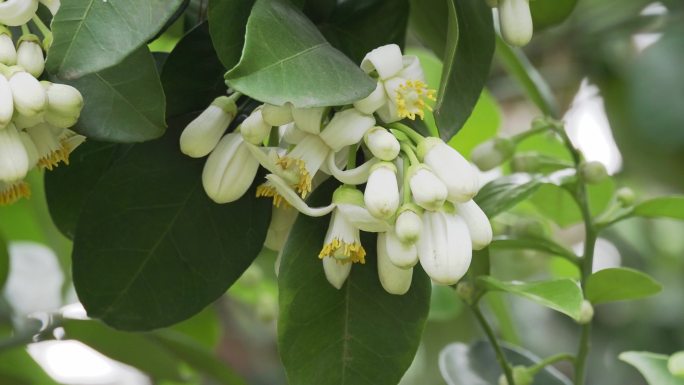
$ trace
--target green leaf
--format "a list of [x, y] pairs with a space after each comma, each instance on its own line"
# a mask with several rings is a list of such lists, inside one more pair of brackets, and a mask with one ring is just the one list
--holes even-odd
[[567, 19], [574, 9], [577, 3], [577, 0], [533, 0], [529, 4], [532, 15], [534, 28], [535, 32], [540, 31], [546, 28], [560, 23]]
[[178, 149], [178, 135], [185, 122], [179, 122], [174, 132], [157, 141], [135, 146], [106, 173], [85, 202], [74, 239], [73, 276], [77, 292], [89, 315], [119, 329], [144, 330], [167, 326], [189, 318], [224, 293], [251, 263], [261, 249], [268, 225], [270, 206], [266, 200], [257, 200], [253, 188], [238, 201], [225, 205], [216, 205], [206, 195], [200, 183], [204, 160], [185, 157]]
[[647, 381], [649, 385], [684, 385], [684, 379], [675, 378], [669, 371], [667, 367], [668, 356], [664, 355], [647, 352], [628, 351], [620, 354], [619, 359], [635, 367], [644, 377]]
[[[542, 214], [555, 222], [562, 227], [566, 227], [577, 223], [582, 220], [582, 215], [579, 207], [568, 190], [553, 183], [546, 183], [537, 191], [532, 196], [530, 200]], [[601, 213], [606, 208], [613, 198], [615, 187], [615, 182], [611, 177], [598, 184], [587, 186], [587, 192], [589, 199], [589, 205], [591, 213], [595, 216]]]
[[212, 350], [216, 348], [220, 341], [222, 334], [222, 330], [217, 312], [215, 308], [211, 306], [206, 308], [202, 311], [189, 319], [175, 325], [170, 328], [172, 332], [191, 338], [195, 342], [208, 349]]
[[8, 246], [3, 236], [0, 233], [0, 291], [1, 293], [9, 274], [10, 265], [10, 261], [9, 252]]
[[[462, 385], [499, 384], [499, 378], [502, 374], [500, 366], [496, 362], [496, 355], [490, 344], [485, 341], [479, 341], [469, 346], [461, 343], [454, 343], [447, 346], [441, 351], [439, 359], [439, 368], [447, 385]], [[531, 366], [538, 363], [542, 360], [530, 352], [518, 347], [502, 343], [502, 349], [509, 363], [516, 365]], [[571, 385], [572, 383], [567, 377], [552, 366], [546, 366], [535, 376], [534, 381], [531, 385]]]
[[46, 67], [49, 73], [64, 79], [73, 79], [111, 67], [119, 63], [143, 45], [161, 29], [181, 4], [183, 0], [149, 0], [145, 1], [129, 0], [106, 1], [96, 0], [71, 0], [63, 3], [51, 24], [54, 37], [54, 41], [48, 53]]
[[639, 204], [634, 208], [633, 215], [644, 217], [664, 217], [684, 220], [684, 196], [668, 196], [664, 197], [660, 197], [645, 201]]
[[441, 138], [447, 141], [461, 129], [472, 112], [480, 96], [488, 76], [494, 52], [495, 36], [492, 21], [492, 13], [488, 6], [482, 0], [465, 0], [461, 1], [449, 0], [448, 25], [446, 45], [444, 56], [444, 67], [437, 102], [434, 108], [434, 114]]
[[430, 307], [428, 319], [430, 321], [445, 321], [454, 319], [463, 312], [464, 306], [463, 302], [459, 300], [453, 288], [447, 286], [437, 285], [433, 285], [430, 301]]
[[562, 279], [524, 283], [516, 281], [510, 282], [502, 282], [490, 276], [482, 276], [477, 279], [479, 283], [489, 290], [501, 291], [523, 297], [567, 315], [574, 319], [578, 319], [583, 298], [581, 289], [575, 281], [570, 279]]
[[5, 385], [58, 385], [33, 359], [28, 353], [24, 346], [0, 352], [0, 384]]
[[588, 300], [595, 304], [618, 301], [631, 300], [647, 297], [656, 294], [662, 290], [662, 286], [652, 278], [646, 274], [639, 271], [627, 268], [609, 268], [595, 272], [587, 279], [585, 292]]
[[339, 105], [349, 104], [370, 94], [377, 84], [348, 58], [330, 45], [312, 23], [296, 8], [286, 0], [257, 0], [253, 8], [247, 24], [244, 50], [239, 63], [226, 74], [226, 81], [232, 88], [260, 101], [280, 105], [290, 102], [296, 107], [305, 107]]
[[474, 199], [490, 219], [531, 196], [543, 183], [541, 178], [527, 174], [519, 173], [502, 177], [488, 183], [482, 188]]
[[404, 46], [409, 10], [409, 0], [372, 0], [371, 1], [357, 2], [349, 1], [340, 3], [334, 10], [330, 17], [324, 21], [317, 23], [321, 32], [330, 43], [357, 63], [361, 62], [366, 53], [380, 46], [393, 43]]
[[155, 379], [181, 380], [182, 376], [179, 372], [179, 361], [164, 349], [148, 339], [147, 335], [139, 333], [130, 333], [114, 330], [97, 321], [89, 320], [64, 319], [61, 326], [65, 329], [65, 338], [77, 340], [113, 359], [137, 368]]
[[490, 245], [491, 248], [535, 250], [547, 253], [551, 255], [562, 256], [567, 259], [575, 261], [579, 258], [571, 251], [561, 245], [550, 239], [542, 237], [528, 236], [521, 236], [510, 235], [506, 236], [499, 236], [495, 238]]
[[415, 32], [419, 40], [435, 54], [440, 57], [444, 56], [446, 40], [448, 33], [449, 14], [450, 10], [446, 0], [410, 0], [411, 9], [410, 16], [410, 24], [411, 30]]
[[92, 139], [115, 142], [139, 142], [154, 139], [162, 136], [166, 128], [165, 117], [165, 98], [153, 57], [145, 46], [133, 53], [117, 66], [73, 80], [65, 81], [59, 78], [54, 81], [68, 83], [77, 88], [83, 95], [85, 104], [78, 123], [74, 130]]
[[226, 69], [231, 69], [239, 62], [242, 54], [245, 37], [246, 25], [255, 0], [210, 0], [209, 4], [208, 13], [209, 28], [214, 47], [220, 60]]
[[[279, 278], [279, 301], [281, 311], [278, 324], [280, 354], [291, 385], [326, 384], [347, 385], [396, 385], [410, 365], [419, 345], [421, 334], [428, 314], [430, 299], [430, 281], [421, 269], [415, 267], [412, 286], [407, 294], [400, 296], [387, 294], [379, 283], [375, 260], [375, 237], [369, 236], [362, 238], [367, 253], [366, 264], [353, 266], [351, 274], [342, 288], [337, 290], [327, 282], [319, 256], [329, 219], [299, 216], [284, 250]], [[313, 206], [329, 200], [331, 191], [319, 189], [312, 200]]]
[[207, 24], [203, 22], [185, 35], [168, 57], [162, 69], [161, 78], [166, 98], [168, 116], [173, 117], [205, 109], [214, 99], [227, 91], [223, 78], [224, 69], [213, 48]]

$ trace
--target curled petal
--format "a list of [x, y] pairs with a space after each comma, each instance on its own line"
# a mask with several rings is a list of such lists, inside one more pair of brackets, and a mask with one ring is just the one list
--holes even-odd
[[335, 159], [335, 153], [331, 153], [328, 157], [326, 164], [331, 175], [344, 184], [356, 185], [365, 183], [368, 179], [371, 168], [380, 160], [374, 158], [353, 169], [347, 170], [341, 170], [337, 165]]
[[331, 204], [327, 206], [317, 208], [313, 208], [307, 205], [304, 201], [289, 185], [284, 179], [277, 175], [273, 174], [269, 174], [265, 178], [272, 183], [278, 193], [292, 206], [300, 212], [308, 216], [317, 217], [324, 216], [332, 212], [335, 207], [335, 204]]

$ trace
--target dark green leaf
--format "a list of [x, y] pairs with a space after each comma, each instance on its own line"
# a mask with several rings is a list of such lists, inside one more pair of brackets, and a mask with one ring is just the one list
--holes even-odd
[[669, 196], [665, 197], [661, 197], [645, 201], [637, 205], [634, 209], [633, 215], [644, 217], [664, 217], [684, 220], [684, 196]]
[[474, 199], [490, 219], [502, 212], [514, 206], [518, 203], [532, 195], [543, 183], [541, 178], [527, 174], [518, 173], [506, 176], [497, 179], [485, 185]]
[[226, 81], [232, 88], [260, 101], [280, 105], [290, 102], [296, 107], [304, 107], [338, 105], [348, 104], [366, 96], [375, 89], [376, 84], [348, 58], [329, 44], [314, 25], [299, 10], [286, 0], [257, 0], [253, 8], [247, 24], [244, 50], [239, 63], [226, 74]]
[[449, 8], [447, 4], [447, 0], [410, 0], [411, 9], [410, 16], [410, 28], [416, 33], [419, 40], [434, 53], [440, 57], [444, 56], [445, 45], [448, 34], [448, 22]]
[[[479, 341], [470, 346], [460, 343], [451, 344], [444, 348], [440, 354], [439, 365], [442, 375], [448, 385], [474, 385], [497, 384], [502, 373], [500, 366], [496, 364], [496, 358], [495, 353], [490, 344], [485, 341]], [[501, 345], [508, 362], [515, 366], [519, 365], [530, 366], [538, 363], [542, 360], [530, 352], [523, 349], [506, 344]], [[572, 385], [571, 381], [560, 372], [551, 366], [546, 366], [535, 376], [534, 381], [531, 385]]]
[[490, 276], [482, 276], [477, 279], [480, 284], [488, 290], [501, 291], [520, 296], [567, 315], [575, 319], [579, 318], [581, 305], [583, 300], [582, 291], [576, 281], [569, 279], [561, 279], [545, 281], [529, 282], [528, 283], [515, 281], [511, 282], [502, 282]]
[[535, 32], [539, 31], [543, 29], [560, 23], [567, 19], [574, 9], [577, 3], [577, 0], [535, 0], [529, 2], [530, 8], [532, 15]]
[[169, 117], [179, 116], [188, 113], [202, 110], [210, 104], [214, 98], [226, 93], [226, 88], [223, 78], [224, 69], [213, 48], [207, 24], [204, 23], [196, 27], [183, 37], [176, 47], [171, 53], [165, 63], [161, 75], [161, 79], [167, 99], [167, 112]]
[[491, 244], [489, 248], [516, 249], [520, 249], [535, 250], [547, 253], [551, 255], [560, 256], [573, 261], [577, 260], [578, 257], [571, 251], [552, 240], [544, 237], [526, 236], [520, 236], [510, 235], [496, 237]]
[[[326, 384], [347, 385], [396, 385], [413, 360], [428, 313], [430, 300], [430, 282], [420, 268], [414, 268], [412, 288], [403, 296], [388, 295], [379, 283], [375, 260], [375, 238], [370, 236], [363, 239], [367, 253], [365, 265], [354, 265], [350, 276], [342, 288], [337, 290], [327, 282], [318, 254], [323, 242], [328, 219], [299, 216], [285, 248], [279, 275], [280, 303], [281, 310], [278, 327], [280, 355], [292, 385]], [[329, 188], [327, 193], [319, 191], [312, 205], [329, 200]]]
[[587, 279], [585, 291], [587, 299], [594, 304], [609, 302], [638, 299], [650, 296], [656, 294], [662, 290], [662, 286], [652, 278], [646, 274], [639, 271], [627, 268], [607, 268], [594, 273]]
[[157, 141], [135, 146], [104, 175], [84, 204], [74, 240], [73, 265], [74, 284], [80, 299], [90, 315], [120, 329], [143, 330], [166, 326], [190, 317], [223, 294], [251, 263], [261, 249], [268, 224], [270, 209], [267, 200], [256, 200], [254, 190], [249, 190], [241, 200], [225, 205], [215, 205], [204, 193], [201, 183], [203, 160], [193, 160], [179, 153], [177, 141], [180, 129], [176, 128], [174, 132]]
[[630, 351], [619, 354], [619, 359], [635, 367], [644, 377], [647, 381], [649, 385], [684, 385], [684, 379], [674, 377], [667, 368], [668, 356], [664, 355], [647, 352], [642, 352]]
[[54, 42], [49, 51], [46, 64], [47, 72], [64, 79], [74, 79], [90, 73], [98, 72], [121, 62], [156, 34], [176, 11], [183, 0], [149, 0], [145, 1], [129, 0], [104, 1], [98, 0], [72, 0], [63, 2], [57, 15], [53, 18], [51, 27], [54, 35]]
[[0, 233], [0, 292], [1, 292], [8, 277], [10, 265], [9, 252], [8, 246], [3, 236]]
[[220, 60], [226, 69], [231, 69], [239, 62], [242, 54], [245, 38], [246, 24], [254, 4], [255, 0], [210, 0], [208, 14], [210, 32], [213, 44]]
[[137, 368], [155, 379], [182, 380], [182, 377], [178, 370], [179, 366], [179, 361], [161, 347], [149, 340], [145, 334], [123, 332], [112, 329], [97, 321], [87, 320], [65, 319], [62, 324], [66, 338], [80, 341], [103, 354], [113, 359]]
[[403, 47], [405, 38], [409, 9], [409, 0], [373, 0], [364, 2], [352, 1], [342, 2], [333, 12], [330, 18], [317, 25], [323, 34], [332, 45], [344, 53], [357, 63], [361, 62], [366, 53], [380, 46], [393, 43]]
[[[164, 132], [166, 127], [165, 118], [165, 98], [152, 55], [145, 46], [133, 53], [117, 66], [73, 80], [66, 82], [75, 87], [83, 94], [85, 104], [79, 121], [74, 130], [92, 139], [115, 142], [139, 142], [159, 138]], [[55, 80], [59, 82], [65, 82], [59, 78]]]
[[33, 359], [28, 353], [24, 346], [0, 352], [0, 384], [5, 385], [58, 385]]
[[448, 25], [446, 45], [443, 62], [444, 66], [437, 102], [434, 109], [434, 114], [441, 139], [448, 140], [454, 136], [462, 127], [472, 112], [478, 100], [486, 82], [494, 53], [495, 39], [491, 11], [484, 1], [478, 0], [465, 0], [461, 1], [449, 0]]

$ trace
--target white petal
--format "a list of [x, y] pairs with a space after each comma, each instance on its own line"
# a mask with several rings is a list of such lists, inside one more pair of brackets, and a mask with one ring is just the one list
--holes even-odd
[[242, 197], [254, 181], [259, 164], [257, 160], [251, 155], [240, 135], [236, 133], [231, 133], [223, 137], [207, 160], [202, 175], [203, 186], [208, 196], [217, 203], [226, 203], [234, 201]]
[[17, 52], [17, 65], [21, 66], [27, 72], [37, 78], [43, 73], [45, 65], [45, 59], [42, 48], [37, 41], [25, 40], [20, 43]]
[[333, 117], [330, 122], [320, 134], [321, 139], [336, 153], [346, 146], [352, 145], [360, 142], [366, 132], [375, 126], [375, 120], [372, 116], [364, 114], [354, 108], [350, 108], [336, 113]]
[[426, 211], [423, 216], [423, 232], [418, 243], [419, 258], [423, 268], [433, 281], [440, 284], [451, 285], [459, 281], [468, 269], [472, 254], [472, 247], [467, 227], [464, 221], [458, 216], [441, 212], [434, 212]]
[[216, 146], [230, 123], [233, 117], [216, 105], [211, 105], [185, 127], [180, 137], [180, 147], [182, 152], [190, 157], [197, 158], [203, 157], [209, 154]]
[[498, 8], [501, 31], [503, 37], [506, 42], [515, 46], [524, 46], [531, 40], [533, 33], [533, 23], [529, 4], [529, 0], [500, 0]]
[[17, 54], [16, 49], [14, 43], [9, 35], [7, 34], [0, 33], [0, 63], [10, 66], [16, 64]]
[[47, 98], [46, 93], [40, 82], [27, 72], [16, 72], [10, 77], [9, 81], [13, 96], [14, 106], [18, 112], [28, 117], [31, 117], [43, 112], [47, 106]]
[[347, 184], [356, 185], [365, 183], [368, 179], [371, 167], [379, 162], [379, 160], [374, 158], [353, 169], [343, 171], [337, 166], [335, 158], [335, 153], [330, 153], [326, 163], [328, 170], [332, 176], [333, 176], [342, 183]]
[[269, 136], [272, 126], [266, 123], [262, 115], [261, 109], [256, 109], [240, 124], [240, 132], [245, 140], [246, 141], [255, 145], [261, 144]]
[[429, 168], [422, 166], [409, 174], [409, 184], [414, 202], [426, 210], [437, 210], [442, 207], [447, 197], [448, 192], [445, 185]]
[[369, 115], [373, 113], [379, 109], [383, 105], [387, 102], [387, 99], [383, 85], [381, 82], [378, 82], [375, 90], [371, 94], [364, 98], [358, 101], [353, 104], [355, 108], [365, 114]]
[[385, 161], [391, 161], [397, 158], [400, 151], [400, 144], [396, 137], [382, 127], [376, 126], [367, 132], [363, 139], [366, 145], [373, 155], [378, 158]]
[[309, 207], [302, 199], [288, 184], [284, 179], [277, 175], [273, 174], [269, 174], [265, 178], [270, 181], [276, 189], [279, 194], [291, 205], [300, 212], [308, 216], [317, 217], [325, 216], [334, 210], [335, 205], [333, 204], [323, 207], [315, 208]]
[[471, 199], [477, 194], [479, 187], [479, 182], [476, 168], [469, 163], [460, 153], [439, 139], [437, 138], [428, 138], [419, 146], [419, 153], [423, 151], [424, 161], [446, 186], [448, 193], [448, 200], [455, 202], [465, 202]]
[[[12, 120], [12, 117], [14, 113], [14, 107], [13, 98], [9, 82], [7, 80], [4, 76], [0, 74], [0, 129], [4, 129]], [[1, 35], [0, 37], [7, 36], [5, 35]]]
[[289, 103], [283, 106], [277, 106], [269, 104], [264, 104], [261, 110], [262, 115], [264, 120], [268, 125], [273, 126], [281, 126], [293, 122], [292, 112], [291, 110], [291, 106]]
[[351, 223], [362, 231], [369, 232], [383, 232], [387, 231], [391, 228], [390, 224], [385, 221], [372, 216], [366, 208], [353, 204], [341, 203], [337, 205], [340, 213]]
[[489, 220], [485, 214], [481, 209], [474, 201], [471, 200], [467, 202], [456, 204], [458, 215], [463, 218], [468, 227], [472, 243], [473, 250], [479, 250], [484, 248], [490, 244], [493, 236], [492, 228]]
[[[393, 217], [399, 206], [400, 199], [399, 194], [399, 189], [396, 174], [396, 168], [390, 163], [385, 162], [376, 165], [370, 174], [364, 193], [364, 202], [366, 207], [371, 214], [377, 218], [386, 219]], [[391, 166], [386, 168], [385, 164]]]
[[23, 179], [26, 175], [29, 169], [29, 156], [23, 144], [20, 136], [14, 125], [10, 124], [7, 128], [0, 129], [0, 181], [7, 182], [14, 182]]
[[33, 17], [37, 10], [38, 6], [38, 0], [7, 0], [7, 1], [0, 3], [0, 24], [3, 24], [7, 26], [20, 26], [28, 22]]
[[413, 268], [403, 269], [394, 265], [391, 259], [391, 254], [389, 254], [386, 245], [386, 238], [385, 234], [379, 234], [377, 241], [377, 252], [378, 274], [381, 284], [388, 293], [396, 295], [404, 295], [410, 288], [412, 278]]
[[343, 285], [349, 275], [351, 271], [352, 265], [351, 263], [339, 263], [335, 258], [329, 257], [325, 257], [323, 260], [323, 266], [326, 277], [329, 283], [339, 290]]
[[403, 58], [403, 68], [399, 74], [397, 74], [397, 77], [405, 79], [425, 81], [425, 77], [424, 72], [419, 59], [413, 55], [404, 55]]
[[386, 248], [389, 258], [394, 265], [399, 268], [406, 269], [415, 266], [418, 261], [418, 252], [415, 245], [408, 245], [403, 243], [399, 240], [394, 232], [390, 230], [386, 233], [382, 234], [385, 239]]
[[292, 116], [297, 128], [307, 133], [316, 135], [320, 133], [326, 117], [329, 111], [329, 107], [316, 107], [312, 108], [292, 108]]
[[403, 67], [403, 59], [401, 50], [399, 46], [395, 44], [389, 44], [374, 49], [365, 56], [361, 63], [361, 67], [366, 73], [377, 72], [380, 79], [386, 79], [396, 75]]

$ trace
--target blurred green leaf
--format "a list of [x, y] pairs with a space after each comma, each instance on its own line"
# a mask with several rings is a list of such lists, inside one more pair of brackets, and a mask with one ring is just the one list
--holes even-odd
[[246, 25], [255, 1], [255, 0], [209, 0], [208, 16], [209, 28], [213, 44], [217, 54], [226, 69], [231, 69], [239, 62], [244, 48]]
[[542, 178], [522, 173], [518, 173], [498, 178], [485, 185], [474, 199], [490, 219], [502, 212], [512, 207], [531, 196], [543, 183]]
[[684, 385], [684, 379], [675, 378], [669, 371], [667, 367], [668, 356], [664, 355], [647, 352], [642, 352], [630, 351], [619, 354], [619, 359], [635, 367], [644, 377], [647, 381], [649, 385]]
[[523, 297], [567, 315], [575, 319], [579, 317], [581, 305], [583, 299], [581, 289], [575, 280], [567, 279], [562, 279], [524, 283], [519, 281], [507, 282], [502, 282], [490, 276], [482, 276], [478, 278], [478, 283], [489, 290], [501, 291]]
[[74, 79], [103, 70], [119, 63], [143, 45], [159, 31], [174, 14], [183, 0], [114, 1], [72, 0], [60, 8], [50, 24], [54, 35], [54, 41], [49, 50], [46, 65], [49, 74], [65, 79]]
[[23, 346], [6, 351], [0, 352], [0, 385], [60, 385], [44, 372], [41, 366], [36, 363]]
[[[582, 214], [571, 194], [567, 189], [552, 183], [548, 183], [540, 187], [531, 197], [531, 201], [543, 215], [549, 218], [562, 227], [566, 227], [582, 221]], [[596, 185], [588, 185], [587, 189], [590, 211], [595, 216], [601, 213], [608, 205], [613, 197], [615, 189], [615, 182], [611, 177]]]
[[9, 252], [8, 245], [1, 233], [0, 234], [0, 294], [8, 277], [10, 266]]
[[577, 0], [533, 0], [529, 4], [532, 15], [535, 32], [537, 32], [543, 29], [560, 23], [567, 19], [574, 9], [577, 3]]
[[410, 24], [411, 30], [417, 34], [418, 39], [436, 55], [443, 58], [444, 54], [446, 39], [448, 35], [448, 16], [450, 11], [446, 0], [410, 0], [411, 9], [410, 16]]
[[172, 331], [192, 338], [195, 342], [208, 349], [214, 349], [220, 341], [222, 333], [219, 317], [214, 307], [209, 306], [199, 313], [189, 319], [175, 325], [170, 328]]
[[484, 299], [487, 305], [495, 319], [502, 339], [510, 343], [516, 344], [520, 343], [520, 338], [516, 329], [516, 325], [513, 318], [510, 310], [508, 301], [506, 301], [504, 292], [489, 292]]
[[684, 196], [666, 196], [656, 198], [642, 202], [636, 205], [633, 212], [633, 215], [644, 217], [664, 217], [684, 220]]
[[366, 96], [375, 89], [376, 83], [348, 58], [329, 44], [311, 21], [287, 0], [257, 0], [253, 8], [247, 24], [244, 50], [239, 63], [225, 75], [226, 82], [233, 88], [263, 102], [280, 105], [290, 102], [296, 107], [305, 107], [339, 105], [348, 104]]
[[619, 301], [638, 299], [650, 296], [656, 294], [662, 290], [662, 286], [656, 281], [645, 273], [635, 270], [627, 268], [609, 268], [595, 272], [587, 279], [585, 288], [586, 298], [594, 304]]
[[454, 318], [461, 314], [464, 308], [463, 303], [457, 296], [453, 288], [447, 286], [437, 285], [433, 285], [430, 301], [430, 308], [428, 318], [431, 321], [446, 321]]
[[570, 260], [576, 260], [578, 257], [571, 251], [550, 239], [542, 237], [536, 237], [531, 235], [527, 236], [522, 236], [509, 235], [496, 237], [490, 245], [490, 248], [515, 249], [520, 249], [535, 250], [547, 253], [551, 255], [561, 256]]
[[[410, 365], [418, 348], [423, 328], [428, 314], [431, 290], [429, 279], [419, 267], [414, 268], [413, 283], [408, 293], [400, 296], [386, 293], [380, 284], [375, 261], [375, 237], [369, 235], [362, 239], [367, 252], [365, 264], [354, 265], [351, 274], [340, 291], [327, 282], [318, 254], [323, 242], [329, 218], [298, 217], [285, 248], [279, 274], [280, 304], [281, 310], [278, 325], [280, 355], [291, 384], [396, 385]], [[310, 201], [314, 206], [330, 200], [331, 188], [318, 188]]]

